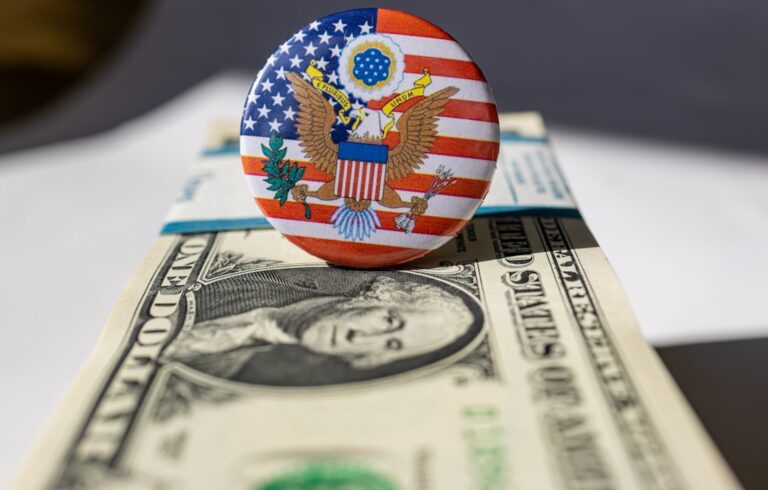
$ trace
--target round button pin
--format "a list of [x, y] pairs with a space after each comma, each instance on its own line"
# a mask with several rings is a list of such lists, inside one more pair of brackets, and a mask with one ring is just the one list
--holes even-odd
[[446, 32], [423, 19], [398, 11], [380, 8], [352, 10], [323, 17], [303, 27], [275, 50], [252, 85], [245, 102], [241, 130], [241, 155], [246, 178], [264, 215], [286, 238], [309, 253], [337, 265], [365, 268], [393, 266], [418, 258], [443, 245], [469, 222], [485, 196], [494, 172], [499, 149], [498, 117], [490, 86], [468, 53]]

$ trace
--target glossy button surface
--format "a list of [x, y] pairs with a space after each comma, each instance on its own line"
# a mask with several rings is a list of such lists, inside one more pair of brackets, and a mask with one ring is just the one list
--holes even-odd
[[469, 222], [486, 194], [495, 169], [499, 148], [498, 118], [492, 93], [485, 77], [466, 51], [447, 33], [421, 18], [389, 9], [359, 9], [326, 16], [303, 27], [277, 47], [250, 88], [245, 102], [241, 130], [241, 155], [246, 178], [258, 204], [270, 223], [292, 242], [312, 254], [334, 264], [365, 268], [397, 265], [422, 256], [444, 244]]

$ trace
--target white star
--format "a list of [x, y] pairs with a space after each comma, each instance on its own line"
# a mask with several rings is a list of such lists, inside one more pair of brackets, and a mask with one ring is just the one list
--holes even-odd
[[319, 35], [319, 44], [324, 44], [322, 43], [329, 44], [329, 40], [330, 40], [332, 36], [327, 33], [327, 31], [325, 31], [325, 32]]
[[304, 38], [307, 35], [301, 31], [299, 31], [293, 36], [295, 38], [293, 39], [300, 41], [298, 42], [303, 42]]
[[345, 41], [348, 43], [354, 39], [354, 35], [350, 34], [346, 36], [344, 36]]
[[337, 76], [336, 72], [330, 72], [332, 73], [328, 74], [328, 79], [329, 83], [335, 84], [338, 83], [338, 74]]
[[286, 79], [286, 75], [287, 71], [282, 66], [276, 70], [277, 77], [275, 78], [280, 79]]
[[248, 119], [243, 120], [243, 122], [245, 125], [246, 129], [254, 130], [254, 125], [256, 122], [256, 120], [253, 120], [250, 115], [248, 118]]
[[297, 55], [294, 55], [294, 57], [289, 59], [291, 68], [297, 68], [300, 66], [301, 60]]
[[326, 67], [328, 63], [329, 62], [325, 60], [324, 57], [321, 57], [319, 61], [318, 59], [316, 65], [319, 70], [325, 70]]
[[269, 122], [270, 129], [273, 131], [278, 132], [280, 128], [281, 124], [279, 123], [278, 122], [276, 118], [273, 119], [273, 120]]
[[282, 53], [288, 54], [291, 46], [289, 41], [285, 41], [284, 43], [280, 45], [279, 50]]
[[251, 103], [256, 103], [256, 101], [258, 97], [259, 96], [253, 93], [249, 93], [247, 97], [247, 105], [249, 105]]
[[355, 102], [353, 103], [352, 104], [352, 108], [355, 110], [361, 109], [363, 106], [359, 102]]
[[332, 58], [333, 57], [339, 57], [340, 55], [340, 51], [341, 51], [338, 45], [338, 43], [336, 46], [330, 49]]
[[309, 30], [313, 30], [317, 31], [320, 25], [320, 22], [318, 21], [313, 21], [309, 26]]
[[373, 26], [369, 25], [367, 21], [367, 19], [364, 24], [359, 26], [360, 30], [361, 30], [361, 34], [369, 34]]
[[270, 55], [267, 61], [267, 65], [273, 65], [277, 58], [276, 58], [273, 53], [272, 55]]
[[263, 104], [262, 107], [258, 108], [257, 109], [259, 113], [259, 118], [268, 118], [268, 115], [270, 111], [266, 104]]
[[271, 89], [274, 84], [267, 78], [263, 83], [262, 81], [261, 87], [263, 91], [271, 92]]
[[334, 28], [334, 32], [341, 32], [343, 33], [346, 26], [343, 22], [341, 18], [340, 18], [337, 23], [333, 23]]
[[288, 84], [287, 87], [287, 93], [294, 93], [294, 89], [293, 89], [292, 85]]
[[286, 121], [288, 119], [294, 120], [294, 115], [296, 114], [291, 107], [288, 107], [288, 109], [283, 111]]
[[271, 97], [275, 106], [276, 105], [282, 106], [282, 102], [285, 100], [285, 96], [284, 98], [279, 92], [277, 94]]
[[304, 72], [302, 72], [301, 75], [306, 81], [310, 82], [311, 80], [311, 79], [308, 73]]
[[317, 48], [311, 41], [307, 46], [304, 46], [306, 56], [307, 55], [314, 55]]
[[333, 98], [332, 100], [331, 98], [330, 103], [333, 106], [331, 107], [335, 107], [337, 103], [336, 102]]

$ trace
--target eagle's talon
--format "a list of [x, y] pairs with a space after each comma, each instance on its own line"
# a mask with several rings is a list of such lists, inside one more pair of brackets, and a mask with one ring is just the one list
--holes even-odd
[[422, 198], [414, 195], [411, 199], [411, 208], [410, 213], [413, 217], [417, 217], [423, 214], [427, 209], [428, 205], [426, 200]]
[[296, 202], [303, 203], [306, 201], [307, 193], [308, 189], [308, 185], [304, 184], [296, 184], [291, 190], [291, 194], [293, 198]]

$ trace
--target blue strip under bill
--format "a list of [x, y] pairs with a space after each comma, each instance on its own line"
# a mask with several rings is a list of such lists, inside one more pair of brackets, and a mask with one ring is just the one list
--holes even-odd
[[256, 217], [254, 218], [230, 219], [198, 220], [182, 221], [174, 221], [166, 223], [161, 230], [161, 234], [192, 233], [221, 231], [241, 229], [267, 229], [272, 227], [265, 217]]
[[540, 137], [538, 136], [526, 136], [511, 132], [501, 132], [500, 139], [502, 143], [526, 142], [527, 143], [549, 143], [549, 140], [547, 136]]

